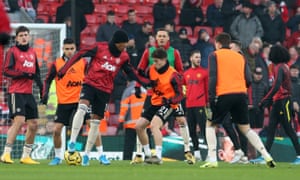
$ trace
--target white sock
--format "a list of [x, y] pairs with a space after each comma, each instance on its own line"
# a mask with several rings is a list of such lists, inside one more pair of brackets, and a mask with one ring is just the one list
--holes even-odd
[[9, 153], [10, 154], [12, 150], [12, 145], [10, 144], [6, 144], [4, 148], [4, 152], [2, 153]]
[[62, 159], [62, 155], [61, 151], [62, 153], [61, 148], [56, 148], [54, 149], [55, 155], [55, 157], [57, 157], [61, 159]]
[[88, 156], [90, 152], [95, 143], [96, 139], [99, 134], [99, 127], [98, 129], [100, 122], [100, 120], [93, 119], [91, 120], [90, 121], [90, 128], [88, 134], [88, 136], [85, 149], [85, 152]]
[[215, 128], [213, 127], [206, 127], [206, 139], [208, 147], [208, 157], [210, 162], [216, 162], [217, 160], [216, 154], [217, 142]]
[[78, 108], [75, 114], [73, 119], [72, 126], [70, 141], [72, 142], [76, 142], [77, 137], [81, 129], [84, 119], [84, 117], [88, 108], [85, 104], [80, 104], [79, 103]]
[[162, 146], [156, 146], [155, 148], [156, 152], [156, 156], [160, 159], [162, 158]]
[[257, 149], [255, 150], [258, 150], [264, 158], [264, 159], [268, 159], [271, 158], [270, 154], [269, 154], [265, 148], [265, 147], [262, 142], [258, 135], [251, 129], [249, 129], [249, 130], [245, 135], [248, 139], [251, 144]]
[[151, 152], [149, 144], [145, 145], [143, 145], [144, 153], [145, 151], [145, 156], [151, 156]]
[[185, 125], [180, 125], [180, 132], [184, 142], [184, 152], [186, 152], [190, 151], [189, 141], [190, 137], [187, 126]]
[[22, 158], [25, 158], [30, 157], [31, 152], [32, 150], [32, 146], [34, 145], [30, 144], [25, 144], [23, 148]]
[[143, 148], [141, 143], [140, 142], [138, 137], [136, 137], [136, 154], [141, 155], [142, 153], [142, 148]]
[[98, 154], [99, 158], [103, 153], [103, 146], [101, 145], [102, 146], [98, 146], [96, 147]]
[[200, 150], [195, 150], [194, 153], [195, 158], [197, 158], [197, 159], [201, 160], [201, 157]]

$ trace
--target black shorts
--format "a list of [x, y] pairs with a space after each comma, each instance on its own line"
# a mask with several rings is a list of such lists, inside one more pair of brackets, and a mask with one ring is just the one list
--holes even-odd
[[232, 122], [238, 124], [249, 124], [248, 111], [247, 98], [246, 94], [239, 93], [241, 94], [231, 94], [223, 95], [219, 96], [215, 106], [216, 107], [214, 111], [213, 112], [212, 122], [218, 124], [222, 124], [223, 120], [229, 111], [232, 117]]
[[57, 123], [61, 123], [65, 125], [65, 126], [69, 126], [71, 123], [74, 115], [77, 109], [78, 105], [78, 103], [72, 103], [70, 104], [58, 104], [57, 107], [56, 111], [56, 115], [54, 119], [55, 122]]
[[143, 117], [149, 121], [151, 121], [154, 115], [156, 115], [160, 117], [164, 123], [166, 122], [169, 116], [174, 115], [174, 117], [178, 117], [186, 115], [184, 113], [183, 107], [182, 109], [181, 103], [178, 107], [179, 108], [174, 109], [170, 107], [166, 106], [156, 106], [152, 105], [147, 108], [147, 109], [143, 111], [142, 116]]
[[31, 119], [37, 119], [38, 117], [38, 111], [37, 104], [32, 94], [28, 94], [12, 93], [14, 94], [9, 94], [8, 99], [9, 110], [10, 114], [10, 118], [13, 118], [18, 115], [22, 116], [26, 116], [25, 117], [26, 120]]
[[110, 98], [110, 94], [97, 89], [87, 84], [83, 84], [82, 91], [81, 89], [80, 99], [88, 100], [89, 101], [92, 108], [91, 109], [91, 114], [93, 114], [97, 115], [101, 117], [104, 117], [104, 112], [106, 108], [107, 103], [108, 103]]

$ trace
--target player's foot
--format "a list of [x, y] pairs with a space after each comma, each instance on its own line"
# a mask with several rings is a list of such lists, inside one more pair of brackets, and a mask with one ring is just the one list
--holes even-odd
[[75, 152], [75, 145], [77, 145], [73, 142], [69, 142], [68, 147], [68, 152], [70, 153]]
[[156, 156], [153, 156], [150, 158], [151, 164], [155, 164], [159, 165], [162, 164], [162, 160]]
[[230, 162], [231, 164], [239, 162], [240, 160], [244, 155], [243, 151], [240, 149], [239, 150], [235, 150], [234, 157], [233, 158]]
[[106, 165], [110, 165], [111, 161], [110, 163], [110, 160], [107, 159], [105, 155], [101, 155], [99, 158], [100, 165], [101, 164]]
[[218, 166], [218, 162], [206, 162], [206, 163], [200, 166], [200, 168], [217, 168]]
[[32, 165], [36, 164], [40, 164], [41, 163], [32, 159], [30, 158], [32, 157], [25, 157], [27, 158], [22, 158], [20, 159], [20, 163], [25, 164]]
[[270, 168], [275, 168], [276, 166], [276, 164], [274, 160], [270, 157], [271, 158], [266, 159], [266, 165]]
[[142, 155], [137, 154], [130, 163], [131, 164], [139, 164], [143, 163], [143, 160]]
[[47, 165], [53, 166], [58, 165], [62, 163], [62, 160], [60, 158], [56, 157]]
[[86, 154], [82, 156], [82, 166], [89, 166], [89, 159], [88, 154], [87, 156]]
[[200, 155], [200, 150], [196, 150], [195, 152], [194, 150], [194, 156], [197, 162], [198, 161], [202, 161], [201, 154]]
[[195, 158], [191, 152], [185, 152], [185, 158], [187, 163], [192, 165], [196, 163], [196, 159]]
[[296, 158], [293, 162], [292, 164], [295, 165], [300, 165], [300, 158]]
[[1, 162], [5, 163], [10, 164], [14, 163], [14, 161], [12, 161], [10, 153], [3, 153], [1, 157]]
[[250, 160], [249, 162], [253, 164], [266, 164], [266, 162], [262, 156], [259, 157], [255, 159]]
[[152, 156], [145, 156], [144, 162], [147, 164], [152, 164], [151, 157]]
[[238, 162], [238, 163], [243, 164], [248, 164], [249, 162], [248, 157], [247, 156], [243, 156]]

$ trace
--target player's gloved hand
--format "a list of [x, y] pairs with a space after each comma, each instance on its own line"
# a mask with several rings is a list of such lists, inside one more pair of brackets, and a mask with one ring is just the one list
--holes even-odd
[[58, 80], [62, 79], [64, 75], [64, 74], [59, 71], [57, 74]]
[[164, 106], [169, 107], [170, 107], [171, 103], [172, 104], [171, 100], [165, 97], [163, 97], [162, 102]]
[[9, 43], [10, 35], [7, 33], [0, 33], [0, 44], [5, 45]]
[[210, 98], [209, 101], [209, 108], [210, 108], [212, 113], [215, 113], [216, 111], [216, 107], [217, 99], [215, 96], [214, 98]]
[[260, 109], [262, 110], [267, 107], [270, 107], [273, 103], [272, 99], [265, 99], [258, 104]]
[[41, 98], [40, 103], [46, 105], [47, 105], [48, 99], [48, 95], [45, 95]]
[[135, 96], [138, 98], [142, 98], [141, 93], [141, 88], [139, 87], [135, 87]]
[[24, 77], [30, 79], [34, 79], [34, 74], [30, 73], [25, 73], [24, 71], [23, 76]]

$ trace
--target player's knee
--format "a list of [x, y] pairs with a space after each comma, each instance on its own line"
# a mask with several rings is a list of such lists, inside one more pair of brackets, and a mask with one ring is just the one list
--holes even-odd
[[32, 120], [28, 122], [28, 130], [33, 131], [37, 131], [38, 127], [38, 124], [36, 120]]

